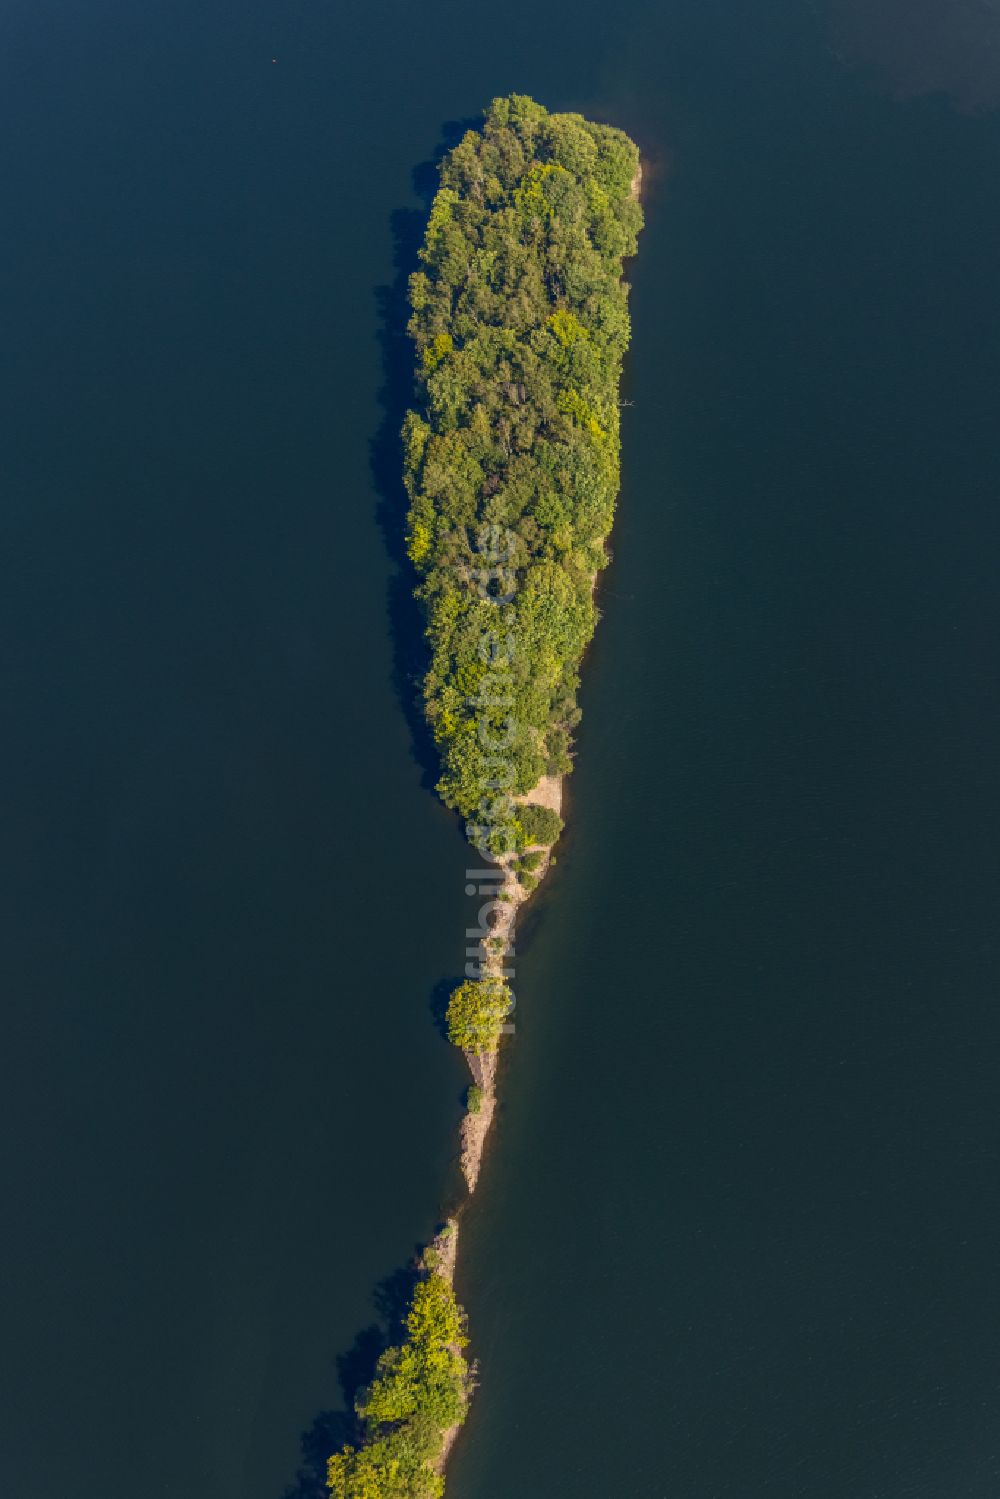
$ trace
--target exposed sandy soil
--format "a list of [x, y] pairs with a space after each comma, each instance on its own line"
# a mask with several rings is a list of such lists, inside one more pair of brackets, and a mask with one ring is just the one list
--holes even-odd
[[542, 777], [531, 791], [523, 795], [514, 797], [515, 801], [522, 804], [532, 804], [544, 806], [553, 810], [558, 814], [561, 810], [563, 790], [563, 776], [547, 775]]

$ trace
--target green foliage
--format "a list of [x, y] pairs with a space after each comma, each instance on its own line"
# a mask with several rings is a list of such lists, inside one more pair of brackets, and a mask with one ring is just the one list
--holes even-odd
[[357, 1398], [356, 1409], [366, 1436], [360, 1448], [346, 1447], [328, 1460], [328, 1486], [335, 1499], [440, 1499], [444, 1482], [432, 1469], [442, 1450], [445, 1431], [464, 1418], [468, 1395], [468, 1365], [462, 1351], [467, 1344], [464, 1316], [455, 1299], [451, 1284], [439, 1274], [429, 1273], [417, 1284], [407, 1318], [405, 1340], [381, 1354], [373, 1383]]
[[478, 1084], [471, 1084], [468, 1090], [467, 1097], [467, 1108], [469, 1113], [477, 1114], [481, 1111], [483, 1100], [483, 1090]]
[[525, 873], [520, 876], [520, 883], [525, 893], [529, 895], [533, 893], [537, 888], [540, 882], [540, 877], [532, 873]]
[[465, 980], [452, 992], [447, 1009], [447, 1023], [449, 1040], [458, 1047], [476, 1053], [492, 1052], [497, 1049], [503, 1026], [511, 1010], [511, 996], [509, 986], [500, 979]]
[[409, 330], [416, 348], [418, 407], [404, 422], [404, 475], [410, 499], [407, 542], [425, 608], [431, 660], [424, 684], [425, 711], [442, 759], [439, 794], [467, 820], [472, 841], [498, 855], [524, 847], [523, 814], [511, 797], [529, 791], [543, 774], [569, 770], [580, 660], [594, 629], [593, 576], [603, 566], [619, 483], [619, 379], [629, 335], [627, 288], [621, 281], [623, 257], [634, 254], [642, 214], [631, 188], [639, 165], [637, 148], [621, 131], [571, 115], [552, 115], [532, 100], [515, 95], [494, 101], [480, 130], [470, 131], [445, 159], [416, 274], [411, 278]]
[[541, 850], [530, 850], [521, 855], [518, 861], [518, 869], [521, 874], [534, 872], [539, 868], [545, 856]]
[[523, 804], [517, 808], [517, 822], [519, 830], [519, 842], [526, 848], [532, 845], [550, 845], [556, 841], [562, 830], [564, 825], [558, 813], [548, 807], [532, 804]]

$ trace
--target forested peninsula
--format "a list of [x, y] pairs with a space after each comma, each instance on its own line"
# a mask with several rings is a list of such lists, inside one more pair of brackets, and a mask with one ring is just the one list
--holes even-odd
[[[490, 864], [490, 922], [446, 1012], [449, 1038], [466, 1055], [473, 1078], [462, 1134], [462, 1167], [471, 1192], [494, 1109], [497, 1050], [511, 1006], [508, 965], [515, 913], [544, 875], [561, 828], [561, 777], [571, 769], [580, 663], [596, 624], [595, 580], [604, 565], [619, 485], [619, 380], [630, 331], [623, 260], [634, 254], [641, 225], [639, 152], [623, 131], [569, 114], [551, 114], [528, 97], [495, 99], [480, 130], [470, 130], [445, 158], [410, 293], [410, 333], [416, 349], [416, 403], [403, 422], [404, 478], [409, 499], [406, 548], [416, 570], [429, 650], [422, 702], [442, 762], [438, 793], [465, 821], [469, 840]], [[401, 1342], [382, 1354], [373, 1383], [357, 1397], [358, 1442], [330, 1458], [328, 1480], [334, 1499], [440, 1499], [446, 1455], [466, 1413], [475, 1375], [466, 1358], [465, 1318], [453, 1290], [458, 1225], [453, 1218], [424, 1257]]]

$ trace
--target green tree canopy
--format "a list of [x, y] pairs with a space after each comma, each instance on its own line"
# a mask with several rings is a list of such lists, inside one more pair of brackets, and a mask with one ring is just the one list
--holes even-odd
[[522, 804], [517, 807], [516, 819], [520, 832], [519, 842], [526, 848], [535, 845], [552, 845], [558, 838], [564, 825], [559, 814], [549, 807], [536, 804]]
[[634, 190], [638, 150], [622, 131], [569, 114], [553, 115], [523, 95], [494, 100], [480, 130], [470, 130], [442, 163], [441, 179], [410, 288], [410, 331], [417, 354], [417, 405], [403, 423], [404, 475], [410, 498], [407, 549], [420, 578], [431, 658], [424, 684], [425, 711], [441, 756], [440, 795], [466, 819], [474, 842], [497, 853], [510, 841], [496, 829], [498, 780], [513, 794], [528, 792], [544, 772], [561, 773], [570, 767], [580, 660], [595, 627], [593, 576], [604, 564], [619, 482], [619, 379], [630, 330], [622, 259], [634, 253], [642, 217]]
[[468, 1366], [462, 1351], [466, 1345], [465, 1320], [449, 1281], [433, 1271], [417, 1284], [407, 1317], [405, 1341], [381, 1354], [372, 1384], [359, 1396], [355, 1407], [365, 1429], [365, 1442], [358, 1448], [347, 1446], [328, 1460], [328, 1486], [335, 1499], [440, 1499], [444, 1483], [433, 1467], [441, 1452], [445, 1430], [464, 1419], [468, 1397]]
[[466, 980], [452, 992], [447, 1011], [448, 1034], [452, 1044], [479, 1055], [497, 1050], [503, 1026], [512, 1008], [511, 992], [508, 985], [499, 979]]

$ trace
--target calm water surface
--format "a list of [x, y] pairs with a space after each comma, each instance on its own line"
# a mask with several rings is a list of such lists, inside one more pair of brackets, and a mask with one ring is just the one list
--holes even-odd
[[571, 825], [554, 879], [521, 937], [518, 1035], [461, 1269], [483, 1384], [448, 1483], [451, 1499], [993, 1499], [1000, 1478], [997, 926], [1000, 860], [998, 653], [1000, 115], [960, 113], [942, 95], [897, 102], [831, 56], [826, 13], [791, 1], [506, 7], [504, 22], [466, 7], [83, 3], [15, 2], [3, 16], [5, 387], [0, 648], [6, 703], [3, 761], [3, 1489], [21, 1499], [176, 1499], [283, 1499], [295, 1479], [302, 1433], [340, 1405], [379, 1282], [405, 1264], [453, 1187], [450, 1160], [463, 1077], [430, 1018], [430, 994], [461, 962], [463, 843], [427, 790], [400, 686], [411, 657], [391, 546], [399, 351], [381, 336], [419, 197], [410, 178], [446, 128], [511, 87], [624, 124], [647, 152], [648, 224], [636, 269], [623, 502], [599, 638], [588, 663]]

